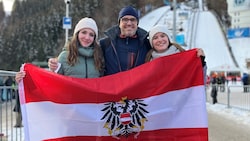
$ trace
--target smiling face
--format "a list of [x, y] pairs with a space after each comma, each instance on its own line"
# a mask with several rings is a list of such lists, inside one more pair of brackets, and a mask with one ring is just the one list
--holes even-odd
[[120, 19], [120, 21], [119, 26], [121, 30], [121, 35], [128, 37], [133, 37], [131, 36], [135, 35], [136, 31], [138, 27], [138, 22], [136, 18], [136, 17], [128, 15], [125, 16]]
[[164, 52], [166, 49], [167, 51], [167, 49], [169, 45], [169, 41], [168, 37], [165, 33], [159, 32], [155, 34], [152, 39], [152, 44], [154, 49], [158, 52]]
[[81, 46], [86, 47], [88, 47], [94, 42], [95, 38], [95, 33], [92, 29], [88, 28], [84, 28], [80, 30], [78, 34], [78, 39], [81, 45]]

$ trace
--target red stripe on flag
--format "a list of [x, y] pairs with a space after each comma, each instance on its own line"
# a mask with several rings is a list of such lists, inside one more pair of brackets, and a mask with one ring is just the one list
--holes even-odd
[[[208, 129], [206, 128], [193, 128], [195, 129], [188, 128], [186, 128], [181, 129], [169, 129], [161, 130], [147, 131], [141, 132], [139, 136], [133, 135], [128, 136], [127, 138], [125, 137], [120, 138], [119, 141], [208, 141]], [[113, 137], [107, 136], [97, 137], [99, 136], [75, 136], [73, 137], [66, 137], [54, 139], [49, 139], [44, 141], [47, 141], [92, 141], [118, 141], [118, 139]], [[137, 138], [134, 137], [136, 136]]]
[[161, 94], [170, 91], [182, 89], [200, 85], [204, 83], [201, 63], [200, 58], [196, 56], [196, 50], [190, 50], [185, 52], [179, 53], [165, 57], [160, 58], [135, 68], [131, 70], [100, 78], [86, 79], [72, 78], [56, 74], [29, 64], [25, 64], [24, 69], [26, 72], [26, 76], [24, 79], [24, 86], [26, 103], [40, 101], [50, 101], [63, 104], [80, 103], [101, 103], [109, 101], [119, 101], [122, 97], [126, 97], [129, 99], [140, 99]]

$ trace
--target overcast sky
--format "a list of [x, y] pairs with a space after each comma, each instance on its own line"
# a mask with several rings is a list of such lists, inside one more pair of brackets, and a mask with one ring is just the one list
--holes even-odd
[[4, 9], [6, 13], [7, 12], [10, 13], [12, 9], [12, 7], [14, 0], [2, 0], [4, 5]]

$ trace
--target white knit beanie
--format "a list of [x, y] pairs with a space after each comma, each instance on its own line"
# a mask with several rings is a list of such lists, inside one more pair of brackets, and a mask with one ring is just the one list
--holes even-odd
[[74, 35], [82, 29], [84, 28], [88, 28], [92, 29], [95, 33], [96, 37], [96, 41], [98, 38], [98, 30], [96, 22], [91, 18], [85, 17], [86, 18], [82, 18], [76, 25], [74, 31]]
[[150, 29], [149, 34], [149, 40], [152, 48], [153, 48], [152, 41], [155, 34], [159, 32], [165, 33], [168, 37], [170, 44], [172, 41], [172, 39], [170, 35], [170, 31], [168, 29], [166, 25], [156, 25]]

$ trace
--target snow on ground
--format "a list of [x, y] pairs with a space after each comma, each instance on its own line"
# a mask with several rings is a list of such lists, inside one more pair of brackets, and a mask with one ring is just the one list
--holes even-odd
[[235, 121], [238, 123], [240, 123], [250, 127], [250, 111], [241, 110], [236, 108], [228, 108], [227, 105], [217, 104], [213, 104], [215, 105], [207, 103], [207, 110], [210, 111], [214, 112], [218, 114], [223, 115], [223, 117], [234, 120]]

